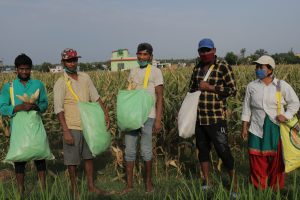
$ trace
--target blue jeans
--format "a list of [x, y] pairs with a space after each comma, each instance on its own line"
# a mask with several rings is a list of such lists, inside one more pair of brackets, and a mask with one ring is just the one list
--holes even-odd
[[125, 152], [125, 160], [128, 161], [135, 161], [136, 159], [136, 150], [138, 137], [141, 133], [140, 149], [141, 147], [141, 155], [144, 161], [150, 161], [152, 158], [152, 129], [154, 122], [154, 118], [147, 118], [149, 119], [145, 122], [143, 127], [139, 129], [128, 132], [125, 135], [125, 147], [126, 145]]

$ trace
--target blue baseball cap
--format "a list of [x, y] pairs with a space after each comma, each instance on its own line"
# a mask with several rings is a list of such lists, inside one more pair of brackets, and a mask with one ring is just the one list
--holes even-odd
[[210, 49], [214, 48], [214, 44], [212, 40], [207, 38], [203, 39], [200, 41], [198, 45], [198, 49], [203, 48], [210, 48]]

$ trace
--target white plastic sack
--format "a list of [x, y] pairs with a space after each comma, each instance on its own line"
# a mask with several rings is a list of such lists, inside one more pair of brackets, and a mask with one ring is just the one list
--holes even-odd
[[178, 124], [179, 136], [183, 138], [188, 138], [194, 135], [195, 134], [195, 130], [197, 117], [197, 111], [200, 93], [202, 93], [199, 91], [195, 91], [197, 92], [190, 93], [188, 92], [183, 102], [179, 111], [178, 118]]

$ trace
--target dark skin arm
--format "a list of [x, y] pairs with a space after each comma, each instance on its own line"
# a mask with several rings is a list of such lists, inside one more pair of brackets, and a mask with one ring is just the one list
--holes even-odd
[[160, 85], [155, 87], [156, 99], [156, 116], [155, 121], [153, 127], [153, 133], [155, 134], [159, 133], [162, 128], [162, 122], [161, 124], [163, 109], [163, 85]]
[[251, 123], [244, 121], [242, 123], [242, 129], [241, 136], [245, 142], [248, 138], [248, 134], [249, 124]]
[[64, 112], [61, 112], [57, 114], [57, 116], [63, 130], [63, 137], [66, 143], [70, 145], [73, 145], [74, 144], [74, 140], [68, 127], [66, 123]]
[[101, 99], [100, 97], [98, 100], [97, 100], [103, 111], [104, 111], [106, 124], [107, 125], [107, 129], [111, 128], [110, 127], [110, 120], [109, 116], [108, 111]]

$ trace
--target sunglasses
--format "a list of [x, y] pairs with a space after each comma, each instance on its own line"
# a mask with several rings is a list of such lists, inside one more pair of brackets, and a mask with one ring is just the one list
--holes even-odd
[[78, 58], [74, 58], [65, 60], [63, 60], [67, 63], [77, 63], [78, 62]]

